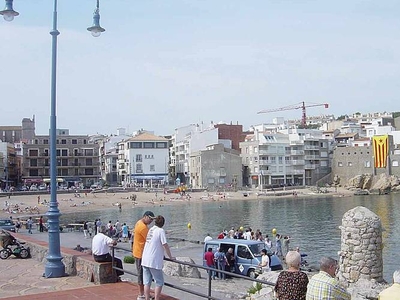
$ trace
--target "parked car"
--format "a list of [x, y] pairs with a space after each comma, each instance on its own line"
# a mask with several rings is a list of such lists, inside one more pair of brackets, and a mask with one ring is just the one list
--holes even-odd
[[9, 219], [0, 219], [0, 229], [3, 229], [9, 231], [15, 232], [15, 226], [13, 222]]

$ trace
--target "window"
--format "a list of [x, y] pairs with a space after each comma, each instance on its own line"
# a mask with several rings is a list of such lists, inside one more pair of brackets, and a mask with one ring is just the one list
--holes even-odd
[[143, 148], [142, 146], [142, 142], [130, 142], [129, 148], [136, 149]]
[[68, 176], [68, 169], [61, 169], [61, 176]]
[[154, 142], [144, 142], [143, 144], [144, 148], [148, 148], [146, 149], [152, 148], [156, 148], [154, 146]]
[[43, 144], [49, 144], [49, 140], [48, 139], [44, 139], [43, 142]]
[[352, 166], [352, 162], [348, 162], [347, 165], [347, 166], [351, 167]]
[[39, 176], [38, 173], [38, 169], [30, 169], [29, 172], [29, 176]]
[[45, 159], [44, 162], [44, 166], [49, 166], [49, 159]]
[[136, 173], [143, 173], [142, 164], [136, 164]]
[[30, 167], [37, 167], [38, 165], [37, 159], [30, 159]]
[[150, 172], [155, 172], [155, 165], [150, 165]]
[[167, 143], [165, 142], [157, 142], [156, 145], [157, 148], [167, 148]]
[[84, 149], [83, 152], [84, 152], [84, 156], [94, 156], [94, 152], [93, 149]]
[[83, 141], [83, 144], [87, 144], [87, 140], [85, 138]]
[[[371, 166], [371, 162], [369, 161], [365, 161], [364, 163], [364, 167], [370, 168]], [[398, 162], [396, 161], [393, 161], [393, 166], [395, 166], [394, 163], [396, 162], [398, 165]]]
[[61, 142], [61, 144], [67, 144], [67, 143], [66, 139], [62, 139]]
[[49, 149], [44, 149], [44, 156], [49, 156]]
[[94, 175], [94, 173], [93, 168], [85, 168], [85, 175]]
[[140, 154], [136, 154], [136, 162], [142, 162], [142, 155]]
[[284, 157], [280, 156], [278, 158], [278, 164], [283, 164], [283, 158]]
[[38, 152], [40, 152], [36, 149], [30, 149], [29, 152], [29, 156], [38, 156]]
[[68, 150], [66, 149], [62, 149], [61, 152], [61, 156], [68, 156]]
[[61, 162], [61, 166], [68, 166], [68, 159], [62, 159]]
[[92, 158], [87, 158], [86, 161], [86, 166], [92, 166], [93, 164]]
[[72, 139], [71, 143], [73, 144], [77, 144], [77, 139]]
[[57, 149], [56, 152], [56, 156], [60, 156], [61, 152], [60, 149]]
[[338, 162], [338, 167], [342, 167], [343, 165], [343, 163], [342, 162]]
[[219, 184], [225, 184], [225, 177], [220, 177], [219, 180]]

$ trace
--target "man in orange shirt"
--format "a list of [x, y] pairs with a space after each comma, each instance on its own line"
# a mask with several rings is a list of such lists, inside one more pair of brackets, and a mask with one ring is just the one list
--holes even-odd
[[139, 290], [140, 295], [136, 298], [139, 300], [145, 299], [144, 293], [143, 276], [143, 271], [141, 263], [142, 261], [142, 256], [146, 240], [147, 234], [149, 230], [148, 226], [155, 218], [154, 213], [150, 211], [146, 211], [141, 219], [136, 222], [133, 232], [134, 236], [133, 237], [133, 244], [132, 253], [135, 260], [136, 265], [137, 269]]

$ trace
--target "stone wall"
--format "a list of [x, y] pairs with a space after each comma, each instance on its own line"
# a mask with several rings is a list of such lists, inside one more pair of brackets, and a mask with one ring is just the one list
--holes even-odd
[[[71, 276], [78, 276], [96, 284], [112, 283], [117, 281], [117, 277], [115, 271], [113, 270], [110, 262], [101, 263], [95, 262], [91, 254], [87, 253], [83, 253], [67, 248], [61, 247], [61, 251], [62, 261], [65, 266], [65, 274]], [[35, 240], [29, 237], [13, 233], [13, 236], [24, 243], [25, 248], [29, 247], [32, 258], [44, 264], [46, 263], [46, 258], [48, 251], [48, 244], [45, 242]]]
[[383, 281], [382, 237], [382, 226], [379, 217], [374, 213], [362, 206], [358, 206], [345, 213], [342, 219], [341, 234], [341, 250], [339, 253], [340, 260], [339, 265], [339, 272], [338, 277], [340, 281], [347, 283], [355, 283], [361, 279], [372, 280], [379, 282]]

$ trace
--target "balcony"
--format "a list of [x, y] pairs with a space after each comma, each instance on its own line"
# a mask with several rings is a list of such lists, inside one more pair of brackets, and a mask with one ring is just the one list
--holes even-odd
[[291, 150], [290, 153], [292, 155], [304, 155], [304, 150]]
[[318, 166], [319, 165], [311, 164], [306, 164], [304, 167], [305, 169], [312, 170], [316, 169]]
[[321, 157], [318, 155], [305, 155], [304, 158], [306, 160], [313, 160], [318, 159]]
[[304, 150], [318, 150], [321, 148], [317, 145], [304, 145]]
[[304, 165], [305, 164], [305, 160], [291, 160], [292, 165]]

